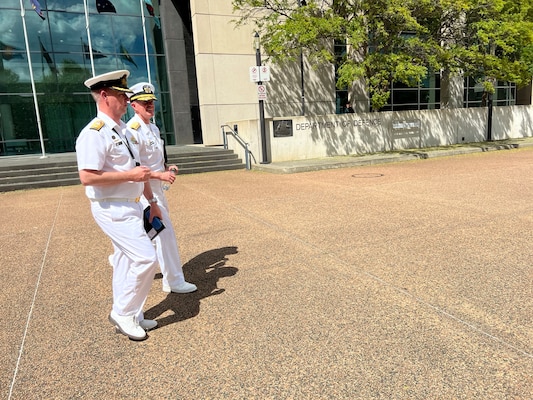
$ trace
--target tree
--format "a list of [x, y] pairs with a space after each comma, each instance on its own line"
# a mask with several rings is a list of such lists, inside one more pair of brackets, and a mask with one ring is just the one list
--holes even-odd
[[[387, 104], [391, 82], [400, 82], [414, 88], [431, 73], [445, 71], [450, 74], [460, 74], [478, 79], [489, 93], [493, 92], [495, 80], [514, 82], [519, 86], [529, 84], [533, 75], [533, 0], [307, 0], [233, 0], [234, 11], [239, 15], [236, 26], [252, 23], [261, 34], [263, 49], [274, 63], [297, 60], [302, 48], [311, 63], [338, 63], [338, 87], [347, 87], [357, 80], [365, 81], [374, 111]], [[335, 58], [333, 44], [336, 40], [346, 43], [348, 51], [340, 60]]]

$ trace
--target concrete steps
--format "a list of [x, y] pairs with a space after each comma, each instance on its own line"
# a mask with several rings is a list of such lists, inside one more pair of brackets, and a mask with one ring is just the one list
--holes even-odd
[[[75, 153], [53, 154], [45, 158], [34, 156], [0, 157], [0, 192], [27, 189], [76, 185], [80, 184], [77, 168]], [[180, 175], [216, 171], [245, 169], [244, 163], [232, 150], [228, 150], [218, 147], [181, 146], [168, 146], [167, 150], [169, 164], [174, 164], [178, 166]]]

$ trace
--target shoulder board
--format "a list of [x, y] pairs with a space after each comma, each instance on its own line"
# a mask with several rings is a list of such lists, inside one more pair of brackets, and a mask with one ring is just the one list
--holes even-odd
[[105, 122], [103, 120], [97, 119], [90, 125], [90, 129], [92, 129], [98, 131], [105, 125]]
[[139, 144], [139, 143], [134, 135], [132, 134], [130, 138], [129, 139], [131, 143], [136, 145]]
[[130, 126], [130, 128], [135, 129], [133, 130], [137, 130], [139, 129], [141, 125], [138, 121], [134, 121]]

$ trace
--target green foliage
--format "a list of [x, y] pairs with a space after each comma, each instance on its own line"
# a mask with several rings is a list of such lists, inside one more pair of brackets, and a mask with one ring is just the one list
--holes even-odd
[[[350, 86], [353, 81], [363, 79], [366, 83], [374, 109], [378, 109], [387, 103], [391, 82], [399, 82], [415, 88], [430, 72], [445, 70], [477, 78], [489, 92], [494, 90], [493, 82], [497, 80], [514, 82], [519, 86], [529, 84], [533, 75], [533, 0], [308, 0], [304, 6], [298, 0], [233, 0], [234, 11], [240, 16], [237, 25], [252, 23], [261, 34], [263, 49], [274, 63], [296, 60], [302, 50], [312, 64], [338, 63], [338, 87]], [[333, 41], [341, 41], [347, 44], [349, 52], [339, 59], [334, 52]]]

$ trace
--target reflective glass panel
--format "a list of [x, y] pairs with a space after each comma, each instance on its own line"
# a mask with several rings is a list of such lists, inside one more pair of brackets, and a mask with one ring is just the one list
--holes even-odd
[[[40, 0], [44, 20], [32, 9], [29, 1], [24, 0], [24, 21], [28, 30], [25, 38], [19, 0], [0, 0], [0, 155], [41, 152], [35, 101], [31, 83], [33, 77], [46, 152], [62, 152], [74, 150], [75, 139], [80, 131], [96, 114], [96, 106], [83, 82], [94, 73], [99, 74], [118, 69], [127, 69], [131, 72], [129, 84], [150, 79], [160, 93], [161, 100], [156, 109], [157, 121], [163, 133], [172, 130], [172, 113], [169, 98], [164, 54], [155, 55], [157, 47], [162, 53], [163, 45], [161, 32], [151, 11], [158, 17], [158, 1], [153, 1], [153, 11], [149, 9], [143, 0], [111, 0], [116, 12], [96, 10], [96, 0]], [[26, 38], [29, 44], [29, 59], [26, 49]], [[166, 89], [161, 93], [158, 87], [160, 83]], [[147, 64], [146, 49], [149, 55], [149, 69]], [[141, 10], [146, 18], [144, 28]]]

